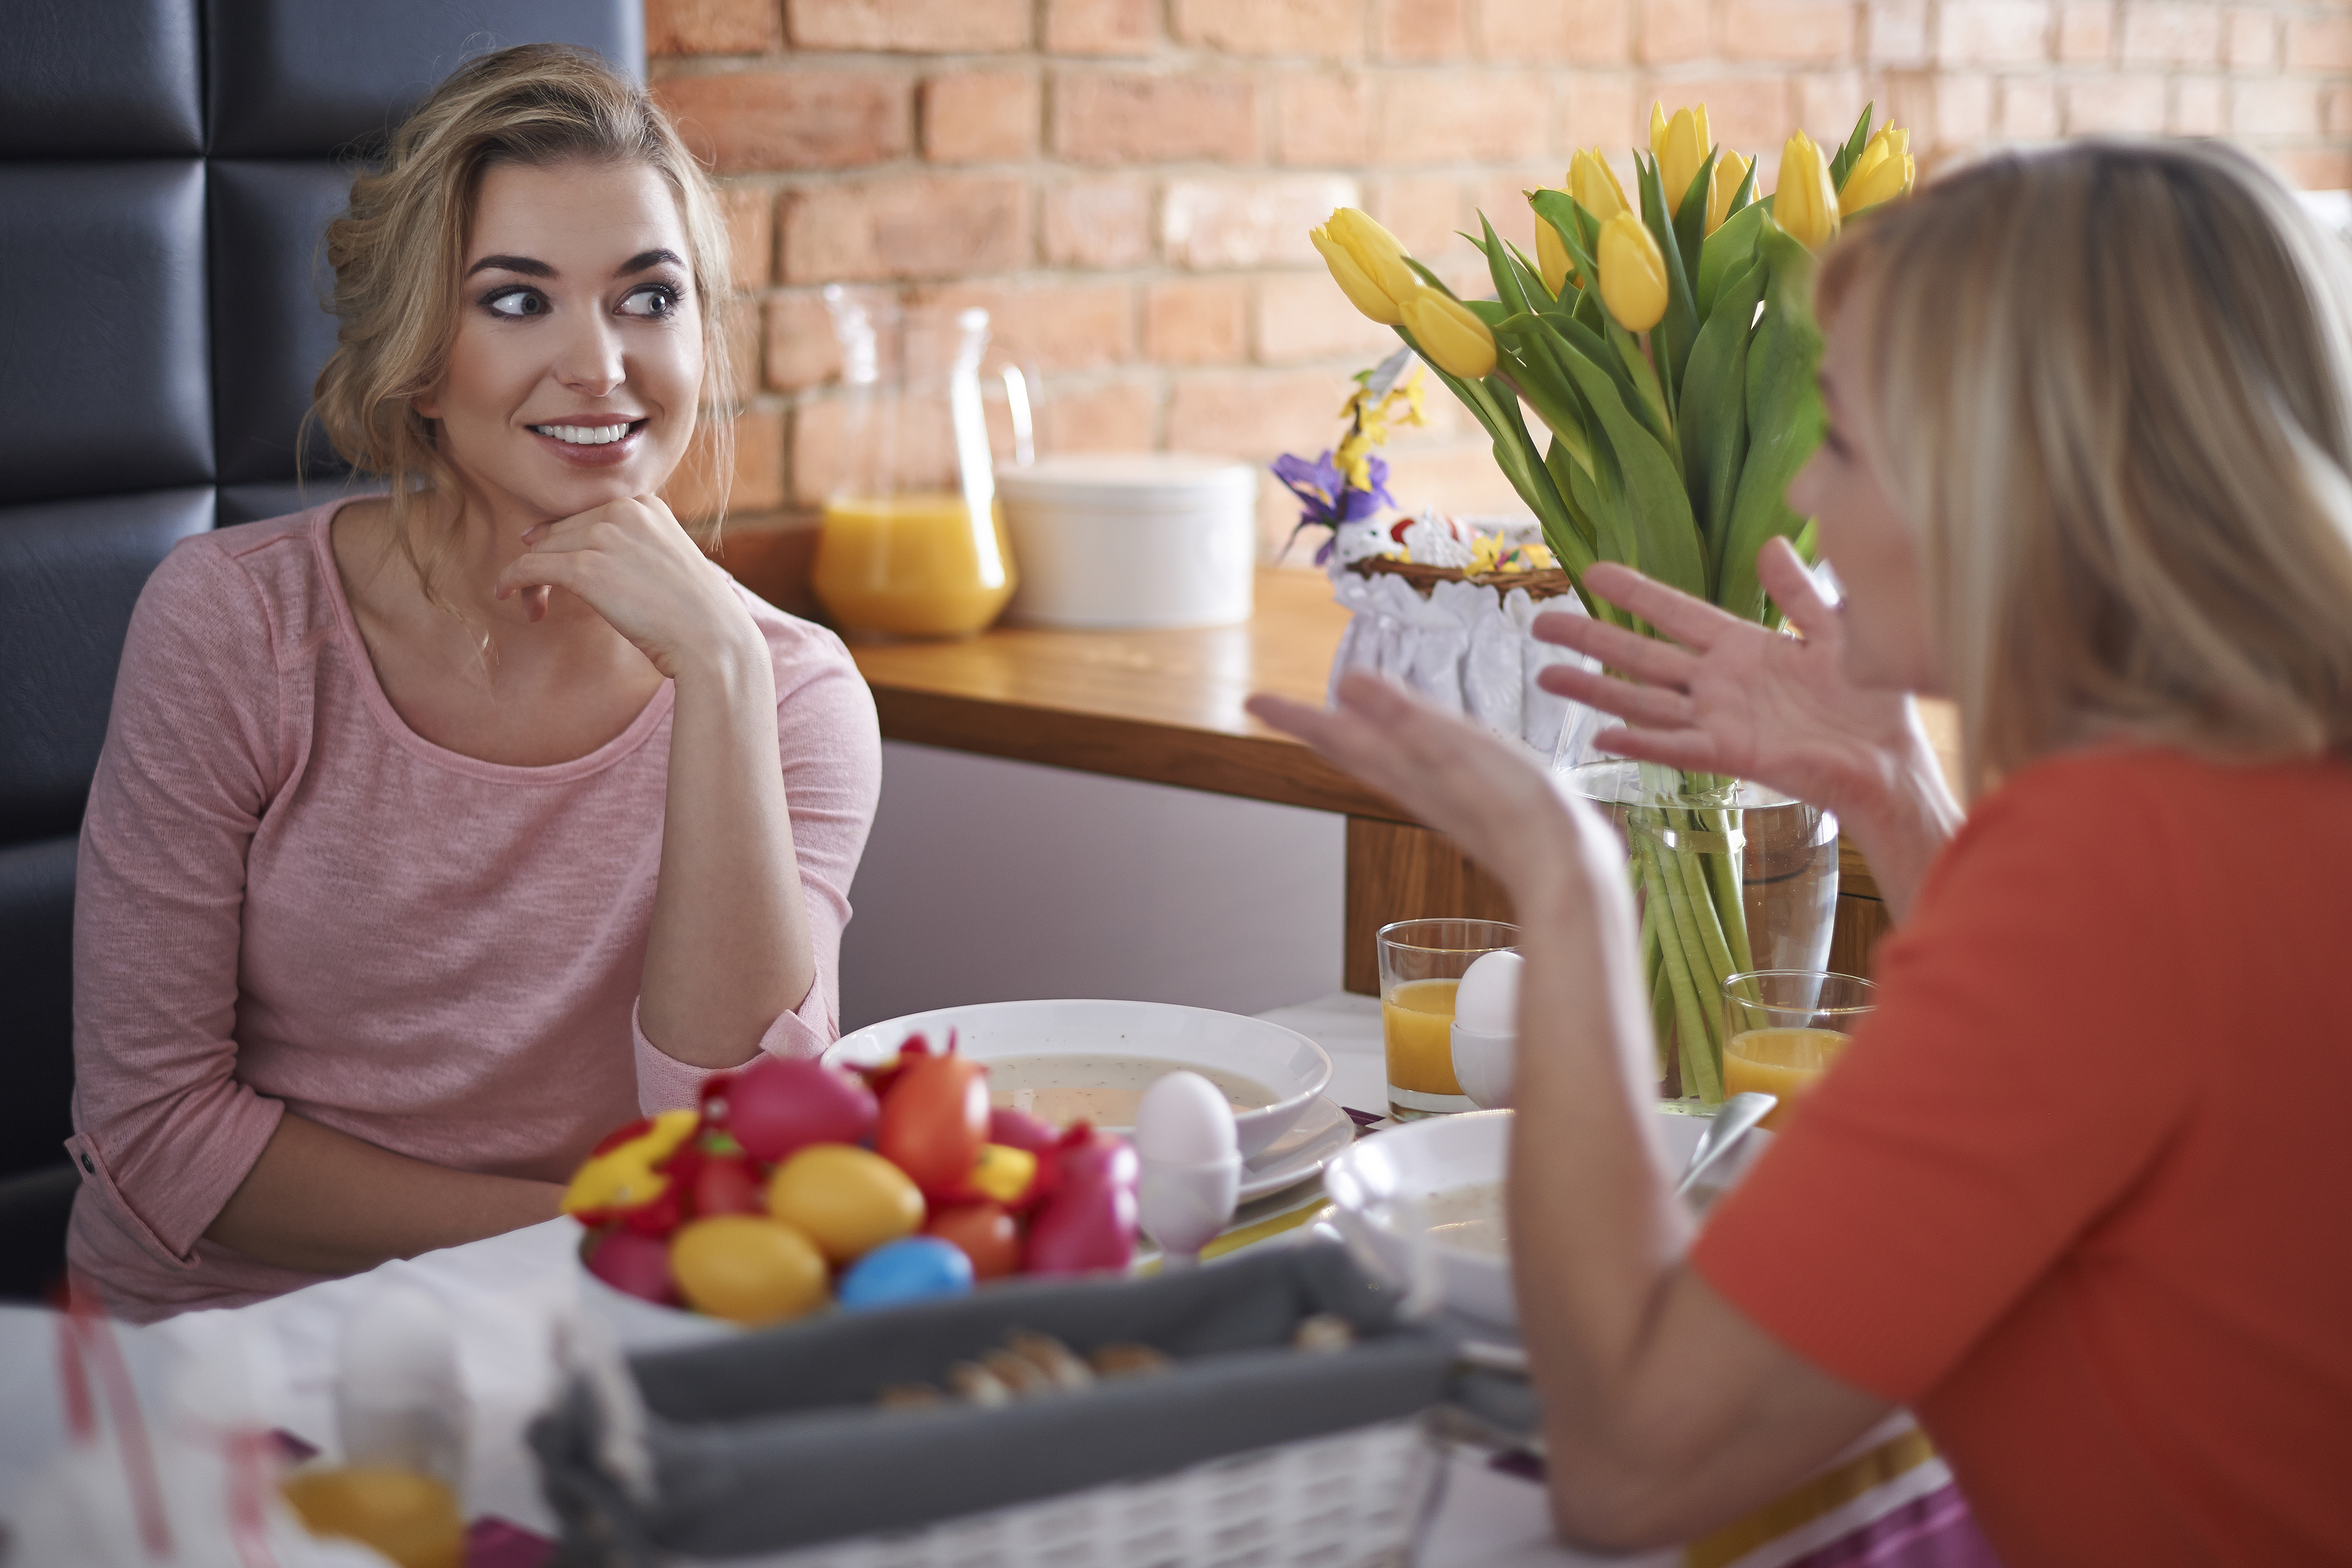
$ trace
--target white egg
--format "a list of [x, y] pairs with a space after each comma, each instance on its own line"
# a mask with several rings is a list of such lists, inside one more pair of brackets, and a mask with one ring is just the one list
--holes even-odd
[[1224, 1094], [1201, 1074], [1181, 1070], [1160, 1077], [1144, 1091], [1136, 1118], [1133, 1141], [1139, 1158], [1176, 1164], [1201, 1164], [1234, 1156], [1238, 1152], [1234, 1111]]
[[1500, 951], [1485, 954], [1474, 962], [1460, 982], [1455, 1001], [1454, 1020], [1466, 1031], [1490, 1035], [1508, 1035], [1516, 1033], [1517, 998], [1523, 959], [1517, 952]]

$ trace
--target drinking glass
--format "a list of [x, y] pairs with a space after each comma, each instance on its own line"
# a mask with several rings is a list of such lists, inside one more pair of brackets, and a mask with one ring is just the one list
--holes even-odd
[[1773, 1095], [1780, 1102], [1762, 1125], [1776, 1131], [1785, 1125], [1797, 1100], [1811, 1089], [1849, 1040], [1853, 1030], [1875, 1005], [1875, 987], [1870, 980], [1813, 969], [1756, 970], [1729, 976], [1723, 984], [1724, 1014], [1723, 1089], [1726, 1096], [1752, 1091]]
[[1396, 921], [1380, 929], [1377, 942], [1390, 1115], [1399, 1120], [1477, 1109], [1458, 1085], [1452, 1064], [1451, 1027], [1459, 980], [1475, 960], [1491, 952], [1515, 949], [1519, 936], [1518, 928], [1507, 922], [1464, 918], [1439, 918]]

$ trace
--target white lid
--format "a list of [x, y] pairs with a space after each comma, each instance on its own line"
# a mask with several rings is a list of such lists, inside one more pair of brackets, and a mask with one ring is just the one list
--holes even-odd
[[1178, 453], [1133, 453], [1048, 457], [1026, 467], [1000, 468], [994, 478], [997, 490], [1006, 500], [1061, 507], [1132, 510], [1251, 504], [1256, 489], [1256, 470], [1252, 465], [1225, 458]]

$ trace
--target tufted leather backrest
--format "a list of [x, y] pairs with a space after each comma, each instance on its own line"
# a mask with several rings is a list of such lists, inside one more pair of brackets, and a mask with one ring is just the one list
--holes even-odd
[[314, 378], [335, 340], [317, 248], [325, 222], [345, 201], [352, 162], [457, 63], [523, 41], [577, 42], [642, 75], [640, 0], [10, 0], [0, 57], [0, 268], [12, 297], [0, 313], [0, 1174], [57, 1161], [70, 1086], [69, 961], [73, 841], [101, 742], [123, 634], [141, 585], [172, 543], [191, 532], [284, 513], [347, 482], [320, 441], [308, 475], [297, 469], [297, 436]]

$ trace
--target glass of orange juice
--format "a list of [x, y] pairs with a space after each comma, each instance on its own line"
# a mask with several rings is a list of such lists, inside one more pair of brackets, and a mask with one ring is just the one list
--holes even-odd
[[1849, 1040], [1853, 1030], [1875, 1005], [1875, 985], [1857, 976], [1811, 970], [1766, 970], [1732, 974], [1724, 983], [1723, 1090], [1726, 1096], [1752, 1091], [1772, 1095], [1780, 1102], [1762, 1125], [1776, 1131], [1785, 1126], [1796, 1101], [1811, 1089]]
[[1459, 982], [1472, 963], [1487, 952], [1516, 948], [1518, 928], [1507, 922], [1463, 918], [1436, 918], [1392, 922], [1377, 931], [1377, 944], [1390, 1114], [1400, 1120], [1477, 1109], [1459, 1086], [1453, 1068], [1451, 1029]]

